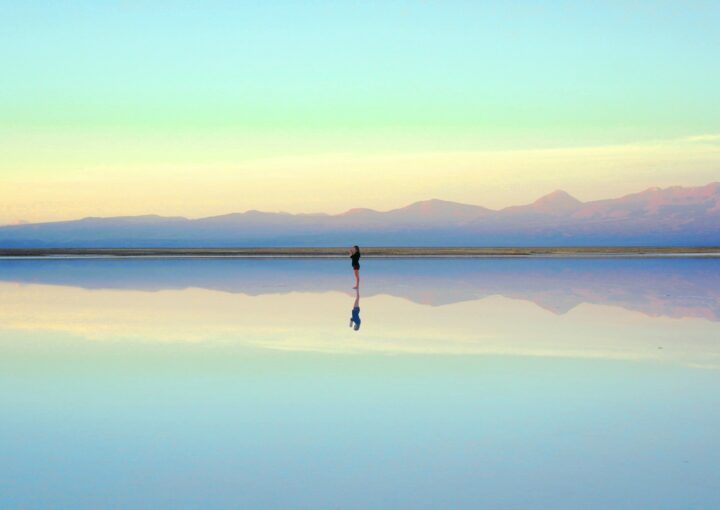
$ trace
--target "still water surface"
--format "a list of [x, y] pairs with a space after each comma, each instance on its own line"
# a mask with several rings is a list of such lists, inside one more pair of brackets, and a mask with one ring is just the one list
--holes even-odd
[[134, 259], [130, 260], [0, 260], [0, 508], [300, 508], [696, 509], [720, 508], [720, 259], [515, 259], [365, 260], [361, 293], [356, 297], [349, 262], [337, 260]]

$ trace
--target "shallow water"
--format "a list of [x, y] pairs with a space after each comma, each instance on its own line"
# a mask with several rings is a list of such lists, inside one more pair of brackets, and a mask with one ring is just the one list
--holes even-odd
[[113, 259], [109, 260], [0, 260], [0, 508], [325, 508], [680, 509], [720, 507], [720, 291], [720, 259], [660, 259], [364, 260], [358, 331], [348, 326], [356, 297], [347, 260]]

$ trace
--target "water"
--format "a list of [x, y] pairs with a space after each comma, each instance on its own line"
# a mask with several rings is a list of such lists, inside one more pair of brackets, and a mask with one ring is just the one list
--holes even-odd
[[663, 259], [364, 260], [358, 331], [349, 326], [356, 298], [349, 261], [341, 260], [111, 260], [0, 260], [0, 508], [294, 508], [703, 509], [720, 507], [720, 259]]

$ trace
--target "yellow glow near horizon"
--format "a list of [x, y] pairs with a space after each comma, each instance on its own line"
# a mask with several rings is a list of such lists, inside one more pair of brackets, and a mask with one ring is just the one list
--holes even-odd
[[[298, 213], [326, 212], [335, 214], [357, 206], [384, 210], [401, 207], [415, 201], [436, 198], [499, 208], [533, 201], [541, 195], [562, 188], [583, 201], [615, 197], [656, 186], [697, 186], [720, 179], [720, 136], [702, 135], [674, 140], [610, 146], [494, 151], [448, 151], [364, 154], [346, 153], [254, 158], [238, 154], [223, 142], [206, 150], [214, 157], [192, 158], [198, 147], [176, 147], [177, 153], [154, 160], [144, 153], [133, 160], [132, 144], [121, 146], [127, 160], [113, 165], [100, 164], [90, 149], [108, 149], [94, 144], [69, 167], [53, 173], [51, 166], [31, 172], [25, 168], [33, 161], [28, 144], [5, 142], [5, 148], [14, 147], [16, 159], [3, 162], [0, 168], [0, 224], [62, 220], [83, 217], [151, 214], [200, 217], [254, 209]], [[83, 140], [71, 139], [59, 151], [73, 152], [72, 143], [81, 144]]]

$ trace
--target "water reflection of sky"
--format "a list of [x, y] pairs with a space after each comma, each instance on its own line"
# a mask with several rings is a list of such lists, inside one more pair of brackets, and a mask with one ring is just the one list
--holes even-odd
[[349, 263], [331, 260], [126, 260], [0, 261], [0, 508], [615, 508], [714, 508], [719, 505], [720, 453], [715, 437], [720, 421], [719, 260], [369, 260], [363, 266], [360, 331], [348, 327], [355, 298]]
[[[443, 305], [497, 295], [530, 301], [556, 313], [563, 313], [582, 303], [614, 305], [655, 316], [700, 317], [720, 321], [720, 259], [654, 258], [612, 259], [568, 259], [538, 258], [534, 259], [369, 259], [362, 273], [364, 277], [363, 293], [365, 297], [383, 294], [404, 298], [420, 304]], [[234, 259], [26, 260], [0, 259], [0, 281], [70, 286], [91, 289], [122, 289], [146, 291], [181, 289], [191, 287], [251, 295], [298, 292], [346, 291], [348, 262], [341, 260]]]
[[712, 368], [720, 367], [720, 260], [628, 259], [446, 260], [377, 260], [368, 262], [363, 273], [361, 300], [364, 320], [362, 334], [354, 335], [340, 327], [350, 319], [355, 298], [347, 263], [334, 260], [124, 260], [0, 261], [0, 319], [4, 331], [61, 332], [95, 340], [184, 341], [232, 342], [250, 347], [328, 352], [459, 353], [646, 359]]

